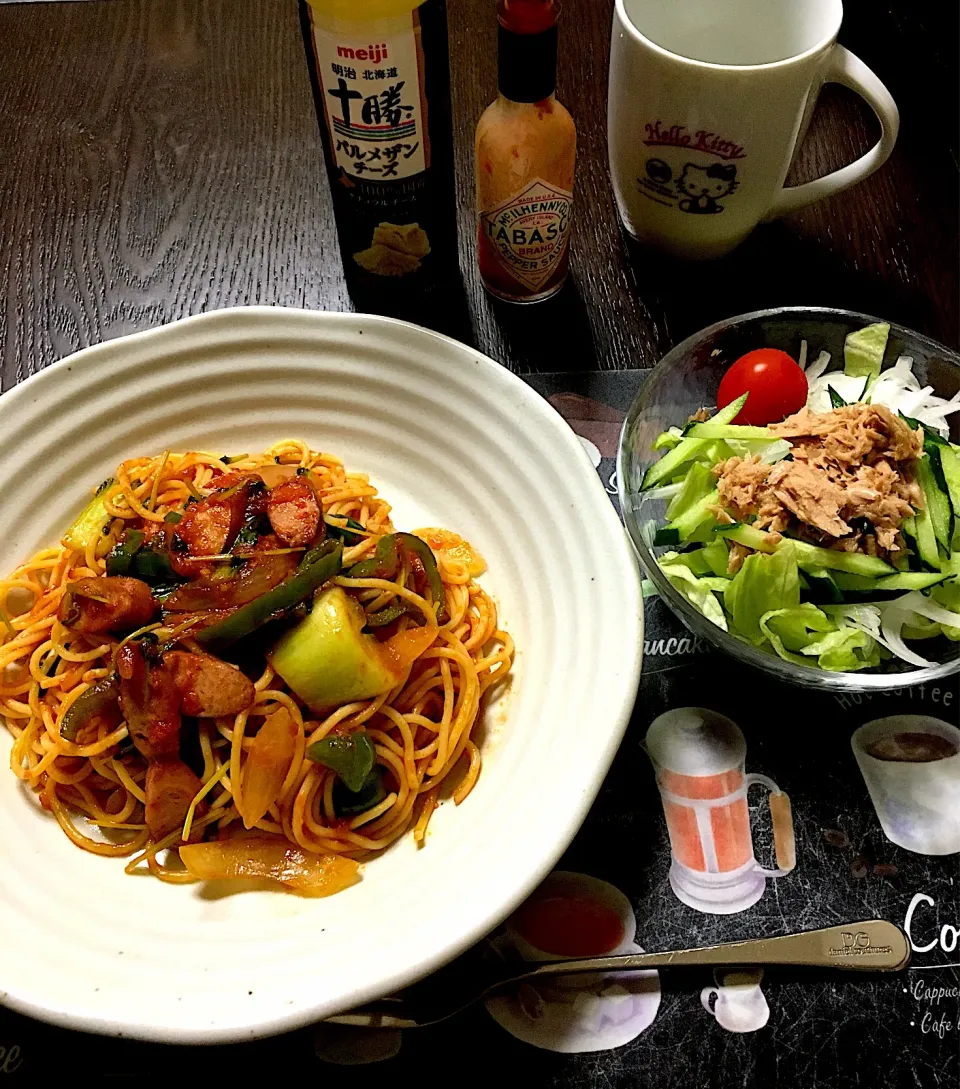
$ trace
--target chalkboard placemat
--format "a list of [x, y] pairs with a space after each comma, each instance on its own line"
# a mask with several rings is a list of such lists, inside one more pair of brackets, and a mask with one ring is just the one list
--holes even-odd
[[[207, 1048], [172, 1047], [93, 1037], [54, 1028], [0, 1009], [0, 1084], [44, 1084], [55, 1077], [91, 1074], [117, 1084], [165, 1079], [292, 1079], [339, 1087], [393, 1083], [620, 1088], [640, 1086], [710, 1089], [732, 1086], [796, 1089], [952, 1089], [960, 1083], [960, 855], [926, 856], [901, 849], [885, 837], [851, 748], [853, 730], [869, 720], [897, 714], [924, 714], [955, 725], [960, 717], [957, 679], [881, 695], [831, 695], [780, 684], [713, 651], [689, 634], [655, 596], [645, 600], [645, 657], [640, 692], [631, 725], [594, 807], [559, 866], [608, 881], [627, 896], [637, 920], [636, 941], [648, 951], [777, 934], [877, 917], [906, 926], [915, 951], [910, 969], [894, 976], [768, 971], [751, 991], [755, 1021], [730, 1025], [716, 980], [706, 972], [660, 973], [661, 1000], [652, 1023], [630, 1042], [613, 1050], [567, 1055], [535, 1048], [510, 1036], [480, 1007], [439, 1026], [365, 1044], [334, 1037], [321, 1026], [249, 1044]], [[691, 705], [707, 707], [735, 720], [747, 741], [746, 770], [773, 780], [791, 798], [798, 864], [790, 874], [768, 882], [758, 902], [734, 915], [706, 914], [680, 903], [668, 880], [672, 850], [651, 763], [641, 744], [651, 722], [666, 709]], [[615, 503], [615, 452], [620, 423], [644, 371], [530, 376], [527, 380], [567, 418], [592, 456], [605, 486]], [[762, 866], [775, 866], [766, 792], [758, 789], [748, 795], [754, 851]], [[72, 927], [69, 903], [63, 906], [63, 927]], [[136, 920], [118, 918], [117, 926], [136, 927]]]

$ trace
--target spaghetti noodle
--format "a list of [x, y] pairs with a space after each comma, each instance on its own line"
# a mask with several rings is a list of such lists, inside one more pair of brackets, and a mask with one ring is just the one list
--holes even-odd
[[[443, 529], [396, 535], [387, 504], [364, 474], [348, 473], [338, 459], [286, 440], [259, 454], [228, 458], [196, 452], [127, 459], [58, 547], [42, 549], [0, 584], [0, 711], [14, 739], [10, 767], [38, 796], [74, 844], [99, 855], [131, 856], [128, 873], [144, 863], [162, 881], [183, 882], [207, 875], [202, 865], [184, 865], [165, 851], [200, 841], [204, 851], [260, 852], [260, 861], [245, 868], [225, 861], [215, 875], [274, 876], [326, 867], [330, 858], [362, 861], [411, 829], [422, 846], [431, 815], [443, 796], [461, 804], [476, 783], [483, 763], [475, 735], [485, 694], [510, 671], [514, 645], [498, 624], [494, 601], [475, 580], [484, 562], [462, 539]], [[246, 707], [226, 715], [206, 712], [201, 682], [189, 678], [208, 666], [219, 634], [248, 615], [251, 587], [281, 564], [284, 579], [266, 592], [290, 594], [310, 571], [311, 547], [336, 540], [337, 570], [322, 582], [323, 594], [339, 593], [362, 618], [364, 648], [393, 670], [389, 690], [339, 701], [304, 699], [279, 673], [270, 646], [240, 658], [248, 679], [218, 659], [226, 680], [246, 686]], [[75, 593], [95, 620], [113, 607], [109, 585], [132, 584], [136, 579], [109, 577], [133, 559], [152, 575], [148, 620], [132, 630], [76, 617]], [[159, 756], [148, 688], [162, 673], [181, 686], [173, 756]], [[263, 512], [268, 500], [271, 525], [312, 502], [288, 482], [308, 482], [322, 519], [309, 543], [272, 531]], [[200, 512], [222, 511], [240, 490], [246, 504], [242, 532], [232, 525], [211, 550], [196, 546]], [[171, 781], [155, 786], [173, 762], [193, 786], [178, 795], [177, 826], [161, 836], [151, 826], [151, 805], [170, 805]], [[330, 758], [317, 758], [326, 738], [373, 756], [362, 789]], [[274, 642], [299, 625], [322, 592], [318, 587], [295, 608], [268, 617]], [[207, 594], [216, 607], [174, 610], [175, 602]], [[132, 670], [142, 660], [146, 687], [136, 691]], [[294, 497], [281, 512], [280, 488]], [[393, 547], [394, 569], [379, 562]], [[401, 643], [406, 651], [390, 659], [386, 652]]]

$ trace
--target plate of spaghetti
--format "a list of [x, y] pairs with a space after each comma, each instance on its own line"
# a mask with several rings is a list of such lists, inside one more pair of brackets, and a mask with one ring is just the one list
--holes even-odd
[[0, 444], [7, 480], [0, 494], [0, 744], [7, 767], [0, 782], [0, 860], [9, 875], [0, 888], [0, 1000], [26, 1013], [78, 1029], [173, 1041], [215, 1042], [280, 1032], [396, 990], [445, 962], [496, 926], [543, 877], [575, 834], [616, 750], [635, 698], [643, 633], [638, 581], [630, 548], [585, 453], [561, 419], [518, 379], [457, 342], [390, 319], [262, 308], [216, 312], [83, 350], [0, 397]]

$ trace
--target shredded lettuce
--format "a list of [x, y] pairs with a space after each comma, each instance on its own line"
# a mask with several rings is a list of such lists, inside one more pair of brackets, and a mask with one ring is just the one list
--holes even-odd
[[773, 611], [761, 618], [760, 625], [774, 649], [781, 657], [796, 664], [810, 665], [809, 658], [816, 658], [819, 668], [831, 671], [855, 671], [877, 665], [880, 661], [879, 646], [869, 634], [852, 626], [842, 626], [816, 606], [808, 603], [796, 607]]
[[[955, 578], [933, 588], [930, 596], [938, 604], [954, 613], [960, 614], [960, 578]], [[952, 641], [960, 641], [960, 623], [953, 623], [940, 621], [940, 627], [943, 635]]]
[[752, 643], [759, 645], [766, 641], [766, 635], [760, 625], [761, 617], [773, 611], [797, 607], [800, 603], [800, 591], [799, 572], [795, 550], [790, 542], [784, 542], [773, 554], [767, 554], [756, 552], [745, 558], [741, 567], [731, 582], [723, 601], [736, 630]]
[[816, 655], [818, 664], [822, 669], [830, 671], [850, 672], [879, 665], [881, 661], [879, 644], [870, 635], [853, 627], [846, 627], [825, 635], [818, 641], [810, 644], [803, 652], [808, 655]]
[[852, 333], [846, 337], [844, 345], [844, 374], [855, 377], [865, 378], [869, 381], [876, 378], [880, 373], [890, 331], [890, 323], [874, 323]]
[[811, 604], [805, 603], [793, 607], [773, 610], [763, 615], [760, 620], [760, 628], [779, 656], [796, 664], [810, 665], [801, 655], [818, 637], [819, 633], [838, 630], [836, 624], [822, 610]]
[[662, 566], [661, 560], [661, 568], [673, 587], [683, 596], [706, 618], [725, 631], [729, 630], [723, 609], [706, 580], [699, 578], [687, 567], [681, 564]]

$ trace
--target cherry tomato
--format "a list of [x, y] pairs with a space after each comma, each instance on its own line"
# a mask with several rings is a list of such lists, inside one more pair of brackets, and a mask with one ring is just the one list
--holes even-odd
[[725, 373], [720, 383], [717, 398], [718, 408], [722, 408], [734, 401], [746, 391], [749, 395], [746, 403], [732, 423], [761, 426], [780, 421], [802, 408], [807, 398], [808, 388], [806, 376], [794, 359], [779, 349], [761, 348], [749, 352], [739, 358]]

